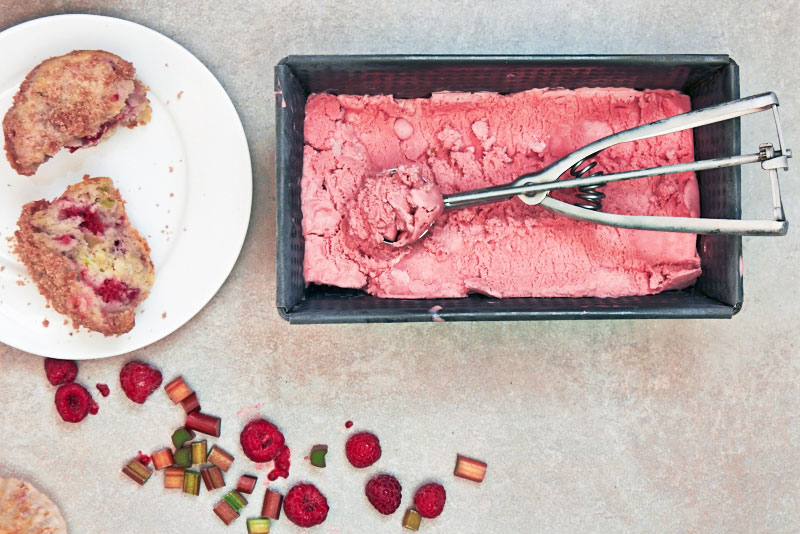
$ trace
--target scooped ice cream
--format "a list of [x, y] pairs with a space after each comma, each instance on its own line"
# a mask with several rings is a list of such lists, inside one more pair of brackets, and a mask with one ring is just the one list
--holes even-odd
[[[397, 248], [383, 243], [383, 238], [404, 241], [426, 226], [420, 212], [407, 201], [387, 201], [393, 195], [406, 199], [411, 188], [393, 182], [410, 177], [413, 166], [426, 181], [421, 190], [429, 189], [417, 206], [427, 206], [434, 184], [443, 195], [507, 183], [524, 174], [536, 172], [570, 152], [607, 135], [690, 110], [690, 98], [675, 91], [587, 88], [575, 90], [536, 89], [511, 95], [488, 93], [437, 93], [426, 99], [400, 100], [390, 96], [310, 95], [306, 106], [304, 159], [301, 196], [305, 245], [304, 274], [306, 282], [361, 289], [384, 298], [443, 298], [478, 293], [499, 297], [560, 297], [645, 295], [690, 286], [701, 272], [695, 235], [620, 229], [567, 218], [517, 199], [443, 213], [423, 239]], [[699, 217], [698, 185], [693, 172], [611, 183], [604, 187], [603, 211], [610, 213], [688, 217]], [[693, 161], [693, 133], [689, 130], [612, 147], [597, 155], [598, 169], [608, 173]], [[575, 190], [551, 192], [554, 198], [575, 203]], [[384, 169], [407, 169], [392, 176], [375, 177]]]
[[428, 171], [415, 166], [400, 166], [395, 169], [386, 170], [375, 175], [366, 177], [353, 202], [347, 211], [345, 220], [352, 235], [371, 244], [385, 246], [387, 242], [397, 246], [405, 246], [418, 240], [431, 226], [443, 211], [444, 207], [442, 193], [429, 176], [427, 180], [424, 176]]

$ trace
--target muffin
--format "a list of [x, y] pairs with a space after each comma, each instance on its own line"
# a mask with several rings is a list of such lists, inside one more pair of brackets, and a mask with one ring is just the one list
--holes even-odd
[[73, 152], [78, 149], [95, 145], [112, 134], [120, 126], [132, 128], [150, 121], [151, 107], [146, 95], [148, 88], [135, 77], [135, 69], [131, 63], [111, 53], [100, 50], [82, 50], [45, 60], [27, 75], [3, 120], [6, 156], [12, 168], [21, 175], [32, 176], [40, 166], [63, 147]]
[[71, 318], [75, 328], [82, 326], [109, 336], [131, 331], [135, 322], [135, 309], [148, 295], [154, 280], [154, 270], [148, 244], [130, 224], [119, 192], [109, 177], [90, 178], [87, 174], [82, 182], [69, 186], [61, 196], [51, 202], [39, 200], [24, 205], [18, 223], [15, 251], [28, 270], [39, 291], [56, 311]]

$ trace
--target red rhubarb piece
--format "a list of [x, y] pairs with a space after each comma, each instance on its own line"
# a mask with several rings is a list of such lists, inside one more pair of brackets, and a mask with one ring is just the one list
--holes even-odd
[[47, 378], [51, 385], [56, 386], [68, 383], [75, 380], [78, 371], [76, 362], [69, 360], [65, 360], [46, 358], [44, 361], [44, 367]]
[[381, 448], [378, 438], [373, 434], [366, 432], [363, 432], [352, 435], [348, 440], [346, 444], [346, 455], [351, 464], [355, 467], [360, 468], [368, 467], [376, 462], [381, 456]]
[[446, 492], [442, 485], [435, 483], [429, 483], [419, 488], [416, 492], [414, 498], [414, 506], [421, 516], [425, 518], [434, 518], [438, 516], [442, 513], [446, 500]]
[[321, 523], [326, 519], [329, 508], [325, 497], [314, 485], [300, 483], [291, 488], [284, 499], [283, 506], [284, 512], [290, 521], [301, 527], [309, 527], [317, 525]]
[[275, 459], [281, 451], [284, 445], [284, 436], [275, 425], [264, 419], [258, 419], [247, 424], [241, 433], [240, 438], [240, 442], [243, 450], [247, 457], [256, 462], [267, 462]]
[[220, 435], [221, 427], [221, 422], [220, 418], [202, 413], [198, 411], [195, 411], [188, 413], [185, 424], [186, 428], [217, 437]]
[[386, 474], [376, 476], [369, 480], [365, 488], [365, 493], [369, 501], [381, 514], [388, 515], [392, 514], [399, 507], [402, 497], [402, 488], [399, 482], [394, 476]]
[[79, 422], [84, 419], [89, 412], [93, 402], [90, 393], [82, 386], [75, 383], [68, 383], [59, 387], [55, 395], [55, 402], [57, 410], [64, 421], [75, 423]]
[[159, 387], [162, 381], [162, 375], [159, 371], [142, 362], [137, 361], [133, 361], [126, 364], [122, 369], [120, 373], [120, 384], [127, 397], [133, 401], [140, 404], [144, 403], [148, 396]]

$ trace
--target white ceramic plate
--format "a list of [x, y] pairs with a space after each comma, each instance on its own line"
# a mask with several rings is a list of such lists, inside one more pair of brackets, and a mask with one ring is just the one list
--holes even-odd
[[[249, 222], [252, 194], [252, 174], [248, 148], [241, 122], [226, 92], [206, 67], [186, 49], [157, 32], [126, 20], [90, 15], [63, 15], [34, 20], [0, 32], [0, 116], [4, 116], [25, 75], [42, 60], [78, 49], [104, 49], [132, 62], [140, 79], [151, 88], [148, 94], [153, 109], [151, 122], [132, 130], [121, 129], [100, 145], [74, 152], [61, 151], [30, 178], [17, 175], [0, 152], [0, 341], [37, 355], [76, 359], [89, 359], [121, 354], [146, 346], [172, 333], [195, 315], [221, 287], [239, 255]], [[56, 198], [71, 184], [80, 181], [84, 174], [111, 177], [121, 192], [131, 222], [150, 243], [156, 278], [150, 296], [139, 306], [135, 326], [128, 334], [109, 338], [83, 329], [74, 333], [63, 317], [49, 308], [12, 251], [12, 237], [22, 205], [32, 200]]]

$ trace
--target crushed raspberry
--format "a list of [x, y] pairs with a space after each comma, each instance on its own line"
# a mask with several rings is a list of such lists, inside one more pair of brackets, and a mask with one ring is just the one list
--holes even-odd
[[104, 226], [97, 213], [86, 206], [69, 206], [69, 207], [62, 209], [59, 215], [59, 220], [75, 217], [79, 217], [83, 220], [78, 226], [96, 235], [102, 235], [104, 230]]
[[414, 498], [414, 506], [421, 516], [425, 518], [433, 518], [437, 517], [442, 513], [446, 499], [446, 492], [442, 485], [435, 483], [429, 483], [419, 488], [416, 492]]
[[96, 387], [103, 397], [107, 397], [109, 395], [110, 391], [109, 387], [106, 384], [98, 383], [97, 382]]
[[142, 454], [142, 450], [137, 452], [137, 460], [146, 466], [149, 465], [151, 461], [151, 457], [143, 453]]
[[96, 415], [99, 411], [99, 405], [95, 402], [97, 401], [92, 400], [92, 401], [89, 408], [89, 413], [92, 415]]
[[288, 478], [290, 465], [290, 456], [291, 452], [288, 446], [284, 445], [274, 460], [274, 467], [268, 475], [268, 480], [273, 481], [279, 477]]
[[329, 508], [325, 497], [313, 484], [300, 484], [296, 485], [290, 489], [283, 501], [284, 513], [292, 522], [301, 527], [311, 527], [320, 524], [326, 519]]
[[55, 395], [55, 402], [57, 410], [64, 421], [75, 423], [82, 421], [90, 411], [93, 401], [88, 391], [81, 385], [74, 383], [70, 383], [60, 386]]
[[365, 488], [365, 493], [369, 501], [381, 514], [388, 515], [392, 514], [399, 507], [402, 497], [402, 488], [399, 482], [393, 475], [383, 474], [374, 477], [369, 480]]
[[63, 360], [47, 358], [44, 361], [44, 367], [47, 378], [51, 385], [56, 386], [68, 383], [74, 381], [78, 372], [77, 363], [71, 360]]
[[378, 438], [373, 434], [366, 432], [363, 432], [352, 435], [348, 440], [346, 444], [346, 455], [351, 464], [355, 467], [360, 468], [368, 467], [377, 461], [381, 456], [381, 448]]
[[259, 419], [248, 423], [242, 431], [240, 437], [240, 442], [243, 450], [247, 457], [256, 462], [267, 462], [275, 459], [282, 450], [285, 440], [283, 434], [279, 431], [275, 425], [264, 419]]
[[112, 94], [111, 100], [116, 102], [117, 101], [119, 100], [119, 96], [118, 94], [114, 94], [113, 96]]
[[69, 245], [71, 242], [73, 238], [70, 234], [65, 234], [54, 238], [54, 240], [60, 243], [65, 245]]
[[103, 301], [107, 303], [114, 302], [119, 302], [125, 304], [131, 302], [137, 298], [140, 292], [139, 288], [132, 288], [120, 280], [111, 278], [106, 278], [101, 285], [95, 288], [95, 293], [101, 297]]
[[120, 381], [121, 387], [128, 398], [137, 403], [141, 404], [145, 402], [148, 396], [160, 386], [162, 382], [162, 375], [159, 371], [142, 362], [137, 361], [133, 361], [126, 364], [122, 369], [120, 373]]

